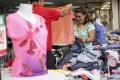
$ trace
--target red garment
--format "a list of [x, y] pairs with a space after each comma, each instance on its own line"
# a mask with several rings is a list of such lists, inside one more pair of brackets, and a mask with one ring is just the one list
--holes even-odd
[[81, 78], [84, 80], [88, 80], [88, 77], [84, 75], [81, 75]]
[[60, 12], [52, 8], [42, 7], [41, 5], [37, 4], [33, 4], [33, 13], [37, 14], [43, 17], [46, 21], [45, 23], [46, 23], [47, 28], [48, 32], [47, 43], [47, 50], [51, 50], [52, 48], [52, 36], [51, 25], [52, 21], [54, 21], [58, 20], [60, 16]]
[[14, 59], [12, 59], [8, 60], [5, 64], [4, 67], [11, 67], [13, 63]]

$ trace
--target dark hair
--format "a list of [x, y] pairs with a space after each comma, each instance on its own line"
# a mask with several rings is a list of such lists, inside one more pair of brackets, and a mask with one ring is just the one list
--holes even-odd
[[38, 0], [30, 0], [31, 3], [40, 1]]
[[93, 13], [87, 13], [86, 19], [87, 17], [87, 23], [90, 22], [92, 22], [92, 24], [95, 19], [93, 16]]
[[54, 5], [55, 7], [59, 7], [64, 6], [68, 4], [71, 4], [71, 1], [67, 0], [68, 1], [62, 0], [54, 0]]
[[81, 14], [86, 15], [85, 20], [83, 24], [85, 24], [89, 22], [93, 22], [92, 18], [91, 20], [91, 15], [87, 13], [86, 8], [82, 7], [77, 8], [75, 9], [75, 13], [83, 13]]
[[88, 14], [87, 13], [85, 8], [81, 7], [75, 9], [75, 13], [82, 13], [84, 15]]

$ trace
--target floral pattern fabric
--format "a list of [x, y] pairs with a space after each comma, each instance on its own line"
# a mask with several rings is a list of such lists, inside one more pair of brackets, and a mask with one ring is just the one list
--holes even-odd
[[11, 72], [12, 76], [27, 76], [42, 75], [46, 73], [47, 73], [46, 64], [46, 55], [47, 39], [47, 29], [45, 24], [45, 20], [40, 16], [34, 14], [36, 18], [37, 22], [36, 24], [32, 24], [28, 21], [23, 18], [16, 13], [15, 13], [8, 15], [6, 19], [7, 35], [11, 38], [12, 42], [15, 56], [15, 59], [13, 63]]

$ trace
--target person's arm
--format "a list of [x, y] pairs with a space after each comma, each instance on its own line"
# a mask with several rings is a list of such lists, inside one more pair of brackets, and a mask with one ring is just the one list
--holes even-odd
[[81, 41], [85, 43], [93, 42], [95, 38], [95, 30], [91, 30], [93, 31], [88, 32], [88, 38], [80, 38]]
[[94, 25], [89, 23], [86, 27], [89, 27], [87, 29], [88, 37], [86, 38], [80, 38], [82, 42], [86, 43], [93, 42], [95, 39], [95, 26]]
[[95, 38], [95, 30], [91, 30], [93, 31], [88, 32], [88, 39], [87, 37], [86, 42], [93, 42]]
[[61, 7], [60, 8], [60, 15], [61, 17], [65, 16], [68, 12], [72, 10], [72, 4], [68, 4], [68, 5]]

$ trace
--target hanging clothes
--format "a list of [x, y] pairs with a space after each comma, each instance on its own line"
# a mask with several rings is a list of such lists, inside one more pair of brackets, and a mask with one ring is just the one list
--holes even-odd
[[36, 24], [32, 24], [20, 16], [16, 13], [14, 13], [12, 14], [8, 16], [7, 16], [6, 20], [7, 30], [7, 35], [11, 38], [13, 46], [15, 57], [15, 59], [13, 63], [11, 72], [12, 76], [27, 76], [42, 75], [46, 73], [47, 73], [46, 64], [46, 56], [47, 40], [47, 29], [45, 25], [45, 20], [41, 17], [37, 15], [34, 14], [36, 18], [37, 23]]
[[69, 12], [68, 14], [63, 17], [59, 18], [59, 20], [52, 22], [52, 39], [53, 45], [65, 45], [72, 44], [75, 39], [74, 34], [73, 25], [73, 21], [72, 20], [73, 16], [72, 12]]

